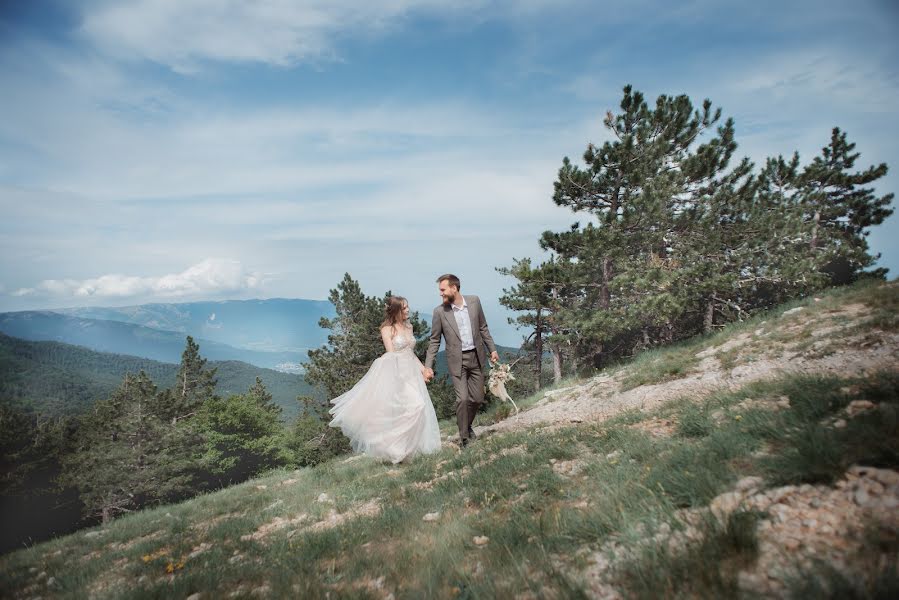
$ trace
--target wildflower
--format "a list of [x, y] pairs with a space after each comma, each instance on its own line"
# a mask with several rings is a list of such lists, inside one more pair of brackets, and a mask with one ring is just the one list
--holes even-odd
[[737, 415], [733, 418], [737, 421], [743, 420], [742, 419], [742, 415]]
[[493, 366], [489, 374], [488, 381], [488, 389], [493, 395], [502, 400], [511, 402], [517, 414], [519, 410], [505, 388], [505, 382], [514, 380], [515, 379], [511, 372], [511, 365], [497, 362]]

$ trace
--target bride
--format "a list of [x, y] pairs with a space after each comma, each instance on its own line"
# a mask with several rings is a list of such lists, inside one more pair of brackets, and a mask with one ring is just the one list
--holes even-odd
[[436, 415], [424, 381], [424, 367], [413, 351], [415, 341], [409, 319], [409, 304], [403, 297], [391, 296], [386, 305], [386, 317], [379, 330], [387, 352], [375, 360], [365, 375], [352, 389], [331, 401], [334, 406], [329, 411], [334, 417], [329, 426], [340, 428], [350, 440], [354, 450], [374, 457], [385, 458], [397, 463], [418, 453], [432, 453], [441, 449], [440, 433]]

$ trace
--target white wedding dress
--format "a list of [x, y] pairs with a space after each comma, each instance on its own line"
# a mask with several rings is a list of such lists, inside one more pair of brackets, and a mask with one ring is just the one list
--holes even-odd
[[432, 453], [440, 450], [441, 442], [438, 421], [420, 370], [420, 362], [413, 352], [414, 340], [401, 332], [392, 339], [394, 351], [386, 353], [375, 360], [367, 372], [352, 389], [331, 401], [334, 406], [329, 410], [334, 419], [328, 425], [340, 428], [349, 439], [355, 451], [397, 463], [417, 453]]

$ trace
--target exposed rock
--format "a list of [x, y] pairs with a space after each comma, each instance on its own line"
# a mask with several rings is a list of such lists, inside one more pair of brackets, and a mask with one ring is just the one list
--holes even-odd
[[722, 494], [716, 497], [711, 501], [709, 506], [712, 513], [720, 522], [726, 522], [728, 516], [738, 509], [743, 500], [744, 496], [743, 492], [739, 491], [730, 491]]
[[433, 513], [429, 513], [425, 514], [422, 520], [426, 522], [434, 522], [440, 519], [440, 512], [431, 512]]
[[737, 491], [747, 493], [752, 492], [758, 489], [763, 485], [764, 481], [761, 477], [755, 476], [748, 476], [739, 480], [736, 484], [735, 488]]
[[290, 526], [305, 522], [310, 518], [305, 512], [292, 518], [288, 519], [280, 517], [276, 517], [271, 522], [261, 525], [254, 533], [241, 536], [241, 541], [247, 541], [251, 540], [256, 541], [260, 540], [270, 534]]
[[873, 402], [866, 400], [856, 400], [851, 402], [850, 402], [846, 409], [847, 414], [851, 417], [855, 417], [859, 414], [876, 408], [876, 406]]
[[486, 546], [490, 539], [486, 536], [473, 536], [473, 542], [476, 546], [481, 547]]
[[212, 548], [212, 543], [202, 542], [200, 545], [193, 548], [191, 552], [188, 556], [189, 559], [193, 559], [205, 552], [211, 548]]
[[263, 512], [271, 510], [283, 504], [284, 503], [283, 499], [279, 499], [267, 507], [263, 509]]
[[864, 550], [865, 526], [873, 526], [886, 531], [899, 532], [899, 512], [886, 506], [893, 501], [899, 506], [899, 485], [886, 485], [882, 480], [899, 482], [899, 473], [891, 470], [856, 466], [850, 469], [834, 487], [819, 485], [786, 486], [747, 497], [744, 501], [748, 508], [767, 513], [768, 517], [758, 524], [759, 556], [755, 564], [739, 574], [738, 581], [741, 590], [751, 595], [780, 596], [786, 588], [787, 580], [799, 569], [811, 568], [813, 560], [823, 560], [838, 570], [858, 576], [877, 563]]
[[584, 467], [583, 461], [579, 460], [570, 460], [568, 461], [556, 461], [552, 462], [552, 468], [555, 473], [565, 476], [573, 477], [579, 473]]
[[742, 333], [729, 340], [719, 346], [708, 348], [694, 355], [698, 358], [707, 358], [717, 354], [730, 351], [745, 345], [753, 338], [749, 333]]

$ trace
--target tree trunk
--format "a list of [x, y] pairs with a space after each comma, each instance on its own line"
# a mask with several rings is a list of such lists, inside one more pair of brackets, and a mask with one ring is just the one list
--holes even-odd
[[814, 215], [813, 222], [813, 228], [810, 247], [813, 251], [817, 248], [818, 240], [818, 233], [821, 214], [820, 210], [817, 210]]
[[537, 392], [542, 388], [542, 355], [543, 351], [542, 326], [541, 308], [538, 308], [536, 313], [535, 330], [535, 350], [536, 354], [535, 361], [535, 387], [534, 391]]
[[704, 319], [704, 331], [706, 334], [711, 333], [712, 329], [714, 325], [714, 301], [710, 299], [707, 304]]
[[604, 258], [602, 264], [602, 276], [601, 299], [600, 297], [601, 306], [604, 310], [608, 310], [610, 307], [610, 283], [612, 276], [612, 264], [610, 258]]
[[554, 382], [556, 385], [560, 384], [562, 377], [562, 357], [561, 348], [557, 345], [553, 345], [552, 350], [553, 364]]

